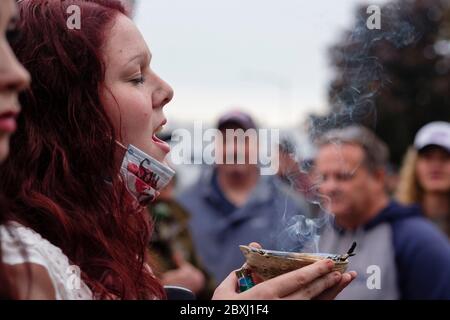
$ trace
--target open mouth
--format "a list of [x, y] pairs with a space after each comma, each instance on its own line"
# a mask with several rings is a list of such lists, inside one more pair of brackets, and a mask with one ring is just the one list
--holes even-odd
[[162, 151], [166, 153], [170, 152], [170, 147], [168, 143], [162, 140], [158, 137], [158, 133], [160, 133], [163, 129], [163, 127], [166, 121], [164, 121], [154, 132], [152, 136], [152, 140]]
[[2, 114], [0, 114], [0, 132], [12, 133], [15, 132], [17, 128], [17, 124], [16, 119], [17, 119], [18, 113], [14, 112], [10, 111], [12, 112], [6, 112]]

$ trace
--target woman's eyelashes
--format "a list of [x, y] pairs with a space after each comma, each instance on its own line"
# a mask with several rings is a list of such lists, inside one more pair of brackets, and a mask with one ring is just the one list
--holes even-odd
[[140, 76], [131, 80], [132, 83], [136, 85], [140, 85], [144, 83], [146, 79], [145, 78], [143, 75], [140, 75]]
[[151, 75], [151, 68], [150, 70], [149, 66], [143, 65], [141, 65], [138, 72], [138, 69], [136, 69], [136, 72], [133, 77], [130, 81], [133, 85], [141, 85], [145, 83], [147, 79], [147, 77], [150, 77]]

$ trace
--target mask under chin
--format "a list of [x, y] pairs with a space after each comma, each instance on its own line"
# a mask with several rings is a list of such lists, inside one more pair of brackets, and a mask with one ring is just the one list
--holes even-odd
[[121, 166], [121, 173], [123, 177], [128, 191], [139, 204], [145, 205], [154, 200], [159, 195], [159, 191], [167, 185], [173, 177], [175, 173], [171, 168], [163, 164], [133, 145], [129, 145], [125, 153]]

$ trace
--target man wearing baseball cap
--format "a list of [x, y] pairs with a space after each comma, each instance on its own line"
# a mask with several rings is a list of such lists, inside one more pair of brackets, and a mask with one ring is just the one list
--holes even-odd
[[[223, 164], [218, 163], [205, 169], [199, 181], [180, 196], [179, 201], [191, 214], [191, 221], [190, 225], [197, 251], [208, 271], [215, 276], [216, 281], [222, 281], [231, 270], [240, 268], [245, 261], [239, 249], [239, 245], [255, 241], [260, 243], [263, 247], [274, 248], [274, 243], [277, 239], [272, 238], [276, 226], [280, 224], [281, 220], [280, 216], [286, 211], [291, 212], [302, 212], [298, 204], [283, 191], [282, 183], [276, 175], [261, 175], [259, 166], [249, 161], [249, 155], [258, 150], [258, 145], [245, 141], [242, 148], [234, 141], [224, 139], [223, 144], [219, 144], [216, 149], [224, 150], [223, 157], [231, 156], [235, 159], [243, 153], [245, 163], [226, 163], [224, 158]], [[258, 128], [251, 116], [241, 111], [229, 111], [219, 118], [216, 128], [226, 137], [227, 131], [234, 131], [237, 136], [239, 128], [245, 131]]]
[[258, 129], [254, 121], [250, 115], [244, 112], [238, 110], [234, 110], [226, 113], [221, 116], [218, 121], [217, 127], [219, 130], [226, 129], [233, 125], [238, 128], [246, 130], [251, 129]]

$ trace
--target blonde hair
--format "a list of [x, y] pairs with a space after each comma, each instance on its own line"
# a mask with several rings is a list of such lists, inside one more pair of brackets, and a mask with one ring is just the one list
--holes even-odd
[[[400, 173], [400, 179], [395, 197], [399, 202], [405, 205], [420, 204], [422, 203], [425, 190], [420, 186], [416, 172], [416, 168], [418, 157], [418, 151], [412, 147], [410, 147], [403, 161], [402, 167]], [[444, 221], [437, 224], [447, 235], [450, 239], [450, 214], [447, 214]], [[424, 212], [425, 217], [427, 212]]]
[[416, 167], [418, 156], [418, 152], [412, 147], [410, 147], [404, 158], [402, 166], [400, 172], [400, 179], [399, 183], [395, 197], [399, 202], [403, 204], [408, 205], [421, 202], [423, 193], [424, 191], [420, 185], [416, 173]]

